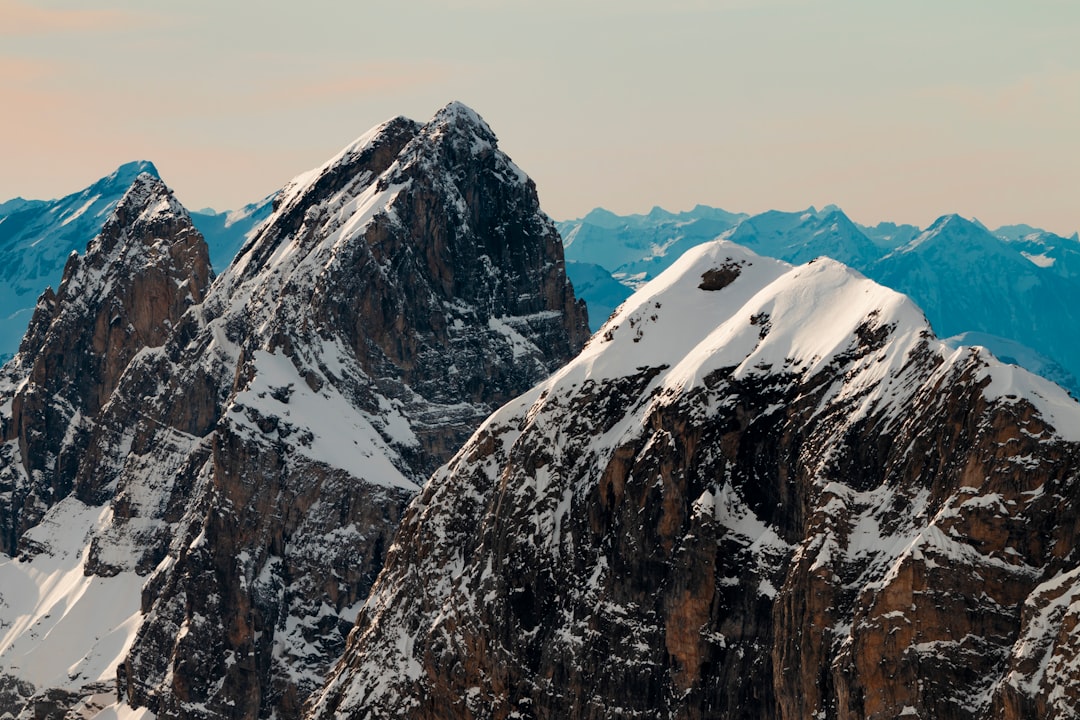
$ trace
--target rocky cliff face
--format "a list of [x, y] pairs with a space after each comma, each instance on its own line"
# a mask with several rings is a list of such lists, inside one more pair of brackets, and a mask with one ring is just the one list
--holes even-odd
[[96, 424], [124, 370], [143, 348], [162, 346], [186, 309], [202, 300], [212, 277], [205, 244], [184, 210], [156, 175], [139, 174], [84, 255], [70, 254], [58, 292], [48, 288], [40, 298], [18, 355], [3, 368], [0, 384], [0, 439], [4, 443], [0, 452], [0, 551], [14, 556], [22, 533], [39, 523], [47, 509], [74, 490], [74, 481]]
[[424, 125], [400, 117], [375, 128], [321, 167], [299, 177], [275, 196], [273, 214], [196, 305], [172, 324], [166, 343], [138, 352], [116, 384], [71, 474], [79, 503], [104, 509], [86, 532], [84, 572], [110, 583], [140, 578], [142, 598], [123, 645], [112, 650], [121, 699], [165, 717], [206, 718], [294, 717], [344, 648], [345, 635], [381, 566], [404, 507], [426, 475], [445, 460], [495, 407], [532, 386], [578, 351], [587, 337], [587, 317], [566, 280], [559, 237], [551, 221], [539, 211], [534, 184], [497, 148], [495, 136], [474, 111], [454, 102]]
[[793, 268], [721, 241], [693, 250], [627, 302], [572, 363], [493, 415], [412, 502], [340, 663], [312, 705], [310, 718], [516, 718], [971, 718], [1072, 717], [1077, 713], [1074, 620], [1080, 408], [1057, 387], [971, 348], [949, 349], [934, 338], [920, 311], [906, 299], [827, 259]]

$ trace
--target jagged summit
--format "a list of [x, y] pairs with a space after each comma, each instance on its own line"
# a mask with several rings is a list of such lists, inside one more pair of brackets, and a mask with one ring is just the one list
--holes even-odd
[[144, 171], [136, 176], [96, 238], [90, 241], [84, 255], [70, 254], [58, 290], [47, 289], [39, 300], [18, 354], [4, 367], [0, 390], [2, 438], [0, 469], [13, 500], [0, 508], [3, 525], [0, 549], [13, 555], [23, 532], [34, 525], [50, 507], [77, 487], [76, 473], [99, 416], [131, 360], [143, 349], [163, 345], [184, 312], [203, 298], [212, 277], [205, 243], [187, 213], [160, 179]]
[[[87, 257], [109, 253], [126, 240], [135, 240], [137, 244], [155, 243], [175, 232], [177, 227], [192, 228], [191, 215], [176, 199], [171, 189], [155, 174], [144, 171], [139, 173], [132, 179], [126, 192], [119, 202], [95, 239], [87, 246]], [[134, 249], [135, 244], [127, 246]]]
[[[559, 235], [538, 204], [534, 185], [499, 149], [489, 127], [466, 107], [452, 103], [425, 124], [398, 118], [382, 124], [276, 194], [272, 212], [206, 292], [173, 278], [166, 288], [140, 288], [129, 298], [126, 269], [151, 267], [176, 253], [163, 237], [197, 237], [184, 210], [156, 177], [139, 175], [84, 258], [74, 257], [56, 298], [43, 301], [34, 337], [68, 338], [56, 345], [36, 340], [26, 358], [52, 386], [30, 381], [22, 386], [54, 411], [43, 436], [62, 449], [22, 452], [17, 429], [4, 435], [10, 468], [28, 456], [49, 467], [27, 473], [50, 481], [7, 533], [12, 542], [37, 543], [45, 524], [79, 527], [63, 571], [89, 577], [104, 594], [114, 589], [123, 615], [122, 641], [104, 648], [58, 628], [47, 646], [91, 649], [106, 669], [116, 668], [116, 689], [127, 703], [173, 718], [298, 718], [302, 703], [340, 652], [358, 607], [379, 571], [403, 508], [430, 471], [446, 460], [494, 408], [538, 382], [572, 356], [587, 338], [585, 313], [566, 278]], [[140, 308], [180, 295], [183, 311], [160, 320], [162, 335], [145, 340]], [[88, 612], [79, 599], [66, 597], [36, 605], [38, 617]], [[54, 318], [80, 302], [82, 321], [61, 334]], [[34, 409], [15, 397], [10, 428], [25, 427]], [[104, 347], [105, 371], [75, 363], [80, 351], [96, 358]], [[59, 679], [60, 688], [81, 692], [78, 678]]]
[[495, 134], [487, 123], [476, 111], [459, 101], [452, 101], [437, 112], [422, 132], [434, 140], [446, 137], [454, 137], [456, 143], [468, 142], [468, 150], [474, 153], [482, 153], [493, 149], [497, 142]]
[[14, 351], [25, 333], [38, 296], [46, 286], [58, 287], [68, 256], [73, 252], [83, 252], [91, 240], [96, 237], [122, 197], [140, 173], [147, 172], [156, 176], [157, 172], [151, 162], [138, 161], [123, 165], [83, 190], [57, 200], [45, 201], [39, 200], [3, 203], [0, 209], [0, 304], [5, 310], [0, 316], [0, 357]]

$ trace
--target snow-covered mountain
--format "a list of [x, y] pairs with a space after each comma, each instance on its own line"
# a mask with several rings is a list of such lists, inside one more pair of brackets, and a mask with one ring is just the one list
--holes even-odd
[[[1065, 238], [1027, 226], [1010, 226], [991, 232], [979, 223], [953, 215], [942, 217], [924, 231], [913, 226], [882, 223], [873, 228], [857, 225], [835, 206], [796, 212], [773, 211], [742, 219], [719, 235], [759, 253], [797, 264], [824, 255], [848, 264], [889, 287], [911, 296], [924, 310], [936, 332], [944, 337], [969, 333], [979, 337], [992, 352], [1009, 357], [1080, 395], [1080, 282], [1080, 237]], [[656, 255], [643, 247], [663, 247], [666, 238], [683, 237], [660, 219], [650, 224], [647, 216], [629, 216], [630, 223], [603, 211], [595, 211], [582, 220], [560, 223], [563, 232], [605, 237], [611, 257], [618, 257], [622, 267], [649, 267], [636, 281], [651, 278], [673, 262], [675, 255]], [[617, 295], [609, 289], [599, 298], [594, 323]], [[573, 242], [565, 250], [569, 261], [579, 260]], [[617, 270], [612, 277], [625, 281], [626, 273]], [[598, 288], [600, 279], [592, 276], [591, 285]], [[592, 217], [603, 219], [603, 224], [592, 224]], [[595, 301], [590, 294], [582, 293], [587, 302]]]
[[[81, 252], [98, 233], [136, 177], [144, 172], [158, 178], [158, 170], [148, 161], [128, 162], [83, 190], [52, 201], [15, 199], [0, 204], [0, 305], [5, 309], [0, 315], [0, 362], [9, 358], [15, 353], [25, 332], [39, 295], [48, 287], [56, 288], [60, 283], [67, 258], [72, 252]], [[229, 264], [242, 244], [252, 236], [254, 230], [270, 213], [272, 196], [236, 211], [221, 213], [208, 210], [190, 213], [195, 225], [203, 234], [209, 246], [212, 266], [219, 271]]]
[[920, 309], [907, 298], [828, 258], [793, 267], [720, 239], [693, 249], [628, 300], [570, 364], [494, 414], [412, 502], [346, 651], [312, 708], [310, 718], [574, 717], [579, 718], [1065, 718], [1080, 713], [1080, 672], [1073, 635], [1080, 574], [1075, 499], [1080, 491], [1080, 406], [1055, 385], [975, 348], [951, 349], [935, 338]]
[[[28, 335], [0, 383], [0, 501], [8, 559], [0, 563], [0, 708], [49, 708], [59, 714], [86, 703], [142, 708], [166, 718], [294, 718], [344, 647], [345, 636], [384, 559], [401, 513], [426, 476], [454, 452], [492, 410], [548, 375], [578, 351], [588, 335], [586, 314], [566, 280], [559, 233], [539, 208], [534, 183], [500, 151], [490, 127], [471, 109], [453, 102], [424, 124], [398, 117], [370, 131], [325, 164], [295, 179], [273, 198], [273, 212], [229, 268], [209, 284], [208, 251], [186, 212], [156, 178], [139, 176], [83, 259], [71, 259], [59, 292], [42, 296]], [[171, 312], [139, 315], [150, 297]]]
[[[743, 218], [701, 207], [680, 217], [657, 210], [634, 221], [655, 229], [619, 268], [632, 285], [667, 267], [623, 302], [590, 340], [584, 306], [574, 295], [556, 226], [540, 209], [534, 184], [498, 147], [493, 131], [473, 110], [452, 102], [426, 123], [392, 118], [267, 199], [233, 215], [203, 214], [241, 250], [217, 278], [197, 221], [152, 171], [134, 175], [81, 255], [67, 257], [57, 288], [40, 294], [17, 355], [0, 370], [0, 717], [150, 720], [154, 718], [762, 718], [1065, 718], [1080, 715], [1080, 665], [1074, 635], [1079, 605], [1080, 406], [1058, 387], [963, 341], [1000, 342], [971, 332], [940, 342], [913, 301], [827, 256], [794, 267], [731, 241], [733, 237], [767, 252], [838, 255], [924, 287], [938, 274], [959, 289], [981, 280], [971, 265], [1013, 280], [970, 291], [979, 302], [1045, 303], [1075, 277], [1075, 239], [1016, 227], [996, 238], [979, 224], [948, 216], [923, 232], [904, 226], [857, 227], [835, 208]], [[617, 297], [604, 267], [585, 261], [575, 267], [597, 296]], [[569, 246], [601, 252], [607, 235], [580, 228]], [[1054, 366], [1010, 339], [1008, 357]], [[17, 199], [0, 206], [5, 219], [41, 205]], [[595, 226], [630, 233], [618, 217], [594, 212]], [[685, 242], [718, 232], [721, 236], [672, 259]]]
[[[864, 270], [876, 280], [907, 294], [924, 307], [936, 331], [943, 337], [978, 331], [993, 352], [1011, 356], [1020, 362], [1026, 357], [995, 341], [996, 336], [1024, 346], [1049, 359], [1074, 379], [1080, 376], [1080, 272], [1080, 242], [1051, 235], [1019, 241], [996, 237], [979, 224], [952, 214], [938, 219], [929, 228]], [[1062, 380], [1055, 369], [1048, 370], [1051, 379]], [[1080, 395], [1075, 379], [1068, 389]]]

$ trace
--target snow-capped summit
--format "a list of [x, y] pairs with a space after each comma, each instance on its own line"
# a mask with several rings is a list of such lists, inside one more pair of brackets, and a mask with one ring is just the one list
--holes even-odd
[[[721, 235], [763, 254], [792, 262], [804, 262], [818, 256], [832, 257], [856, 268], [877, 281], [911, 296], [923, 308], [936, 332], [944, 337], [976, 332], [992, 350], [1027, 363], [1028, 369], [1044, 373], [1080, 397], [1080, 386], [1072, 379], [1080, 376], [1080, 283], [1080, 242], [1026, 226], [1004, 227], [995, 235], [978, 222], [953, 214], [941, 216], [926, 229], [886, 222], [873, 227], [856, 225], [835, 205], [796, 212], [773, 211], [739, 219]], [[689, 239], [691, 246], [710, 238], [683, 236], [681, 228], [640, 215], [622, 217], [597, 209], [581, 220], [559, 224], [566, 234], [568, 259], [594, 263], [568, 266], [573, 280], [584, 288], [583, 297], [597, 308], [593, 318], [596, 325], [636, 288], [672, 263], [675, 256], [671, 251]], [[624, 291], [609, 283], [596, 263], [604, 256], [614, 259], [622, 270], [608, 274], [625, 285]]]
[[1000, 241], [992, 236], [981, 224], [956, 214], [948, 214], [937, 218], [925, 231], [893, 252], [897, 254], [911, 253], [916, 251], [924, 253], [934, 250], [949, 253], [958, 253], [985, 252], [998, 253], [1003, 249]]
[[611, 312], [637, 288], [653, 278], [690, 248], [713, 239], [746, 216], [698, 204], [690, 211], [674, 214], [656, 207], [647, 215], [618, 216], [599, 207], [580, 219], [557, 223], [566, 247], [567, 271], [580, 296], [588, 302], [593, 330], [600, 327]]
[[1058, 692], [1080, 680], [1058, 597], [1076, 598], [1077, 559], [1064, 547], [1076, 527], [1073, 509], [1062, 500], [1080, 491], [1074, 469], [1080, 458], [1080, 406], [1056, 386], [974, 348], [951, 349], [935, 338], [920, 310], [907, 298], [828, 258], [792, 267], [720, 239], [693, 249], [627, 300], [569, 365], [492, 415], [411, 504], [342, 659], [312, 706], [310, 718], [575, 717], [877, 717], [1022, 718], [1049, 706], [1064, 717], [1080, 709], [1072, 696]]
[[[100, 231], [121, 198], [141, 173], [159, 178], [158, 169], [149, 160], [124, 163], [114, 171], [82, 190], [56, 200], [26, 200], [19, 198], [0, 204], [0, 264], [4, 269], [0, 282], [0, 305], [6, 309], [0, 316], [0, 361], [5, 360], [16, 351], [25, 332], [39, 294], [49, 286], [58, 286], [68, 256], [73, 252], [81, 252]], [[270, 212], [269, 198], [234, 213], [217, 213], [206, 211], [191, 213], [192, 219], [208, 242], [214, 267], [219, 271], [227, 265], [250, 232]]]

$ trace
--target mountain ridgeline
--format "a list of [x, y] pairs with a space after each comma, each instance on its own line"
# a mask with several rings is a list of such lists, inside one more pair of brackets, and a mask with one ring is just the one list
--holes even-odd
[[1072, 625], [1080, 562], [1074, 543], [1080, 524], [1080, 407], [1056, 386], [974, 348], [952, 350], [936, 339], [912, 301], [827, 258], [793, 268], [722, 240], [696, 247], [630, 298], [568, 366], [492, 416], [412, 502], [339, 666], [314, 704], [311, 718], [784, 718], [1067, 718], [1080, 712]]
[[824, 255], [848, 264], [884, 285], [911, 296], [926, 313], [936, 333], [953, 346], [981, 343], [997, 355], [1048, 378], [1080, 396], [1080, 249], [1080, 236], [1063, 237], [1027, 226], [1007, 226], [994, 231], [955, 215], [942, 216], [927, 229], [889, 223], [868, 227], [855, 224], [836, 206], [797, 212], [770, 211], [752, 217], [701, 206], [686, 213], [669, 213], [658, 208], [645, 215], [618, 216], [598, 209], [581, 219], [558, 223], [566, 243], [567, 268], [580, 296], [588, 301], [596, 328], [632, 291], [673, 263], [685, 249], [721, 236], [761, 254], [799, 264]]
[[[983, 228], [948, 217], [926, 231], [902, 226], [857, 227], [835, 210], [748, 218], [697, 208], [689, 218], [656, 211], [636, 221], [652, 235], [626, 247], [619, 278], [637, 289], [622, 299], [594, 262], [590, 287], [611, 295], [613, 315], [589, 338], [587, 310], [571, 285], [557, 227], [540, 209], [534, 184], [499, 148], [493, 130], [471, 108], [451, 102], [426, 123], [394, 117], [260, 203], [209, 223], [240, 250], [217, 277], [200, 225], [149, 168], [133, 174], [82, 254], [68, 257], [57, 288], [40, 294], [22, 344], [0, 374], [0, 709], [21, 720], [134, 718], [310, 720], [576, 718], [833, 720], [1073, 718], [1080, 714], [1080, 667], [1074, 634], [1080, 602], [1080, 406], [1058, 386], [977, 348], [939, 341], [917, 304], [825, 254], [845, 247], [853, 263], [907, 268], [894, 279], [929, 292], [959, 241], [975, 260], [989, 251]], [[1019, 297], [1033, 299], [1048, 267], [1065, 277], [1071, 256], [1064, 240], [1013, 227], [1003, 237], [1026, 266], [1004, 251], [994, 273], [1033, 272]], [[606, 231], [624, 232], [617, 216], [593, 213], [599, 229], [567, 232], [567, 249], [589, 247], [599, 261]], [[956, 287], [977, 277], [957, 266]], [[973, 302], [1001, 300], [986, 289]], [[789, 253], [796, 265], [765, 256]]]
[[[49, 573], [83, 589], [58, 599], [43, 587], [26, 624], [4, 616], [2, 626], [22, 628], [0, 646], [10, 694], [29, 707], [74, 705], [111, 687], [124, 702], [167, 718], [295, 717], [343, 649], [345, 637], [382, 563], [402, 511], [423, 480], [455, 451], [491, 411], [541, 380], [575, 354], [587, 338], [587, 318], [565, 277], [559, 235], [539, 209], [534, 184], [499, 150], [490, 128], [471, 110], [455, 102], [424, 124], [399, 117], [377, 127], [325, 164], [290, 183], [275, 198], [273, 212], [225, 272], [210, 283], [207, 247], [169, 191], [152, 175], [139, 175], [83, 258], [70, 259], [59, 293], [42, 295], [28, 337], [6, 370], [2, 387], [4, 550], [23, 559], [3, 569], [21, 584]], [[66, 618], [111, 592], [130, 614], [118, 618], [122, 633], [101, 629], [83, 648]], [[20, 659], [27, 648], [56, 664], [50, 670]], [[60, 525], [76, 528], [76, 538], [41, 531]], [[6, 612], [26, 613], [11, 596]], [[136, 596], [119, 597], [136, 582]]]

